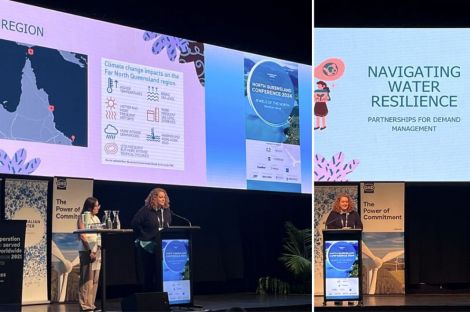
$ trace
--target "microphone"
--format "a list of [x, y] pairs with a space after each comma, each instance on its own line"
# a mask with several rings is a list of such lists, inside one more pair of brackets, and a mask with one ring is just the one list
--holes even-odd
[[349, 212], [347, 212], [346, 215], [345, 222], [345, 226], [343, 226], [347, 228], [348, 226], [348, 220]]
[[328, 226], [327, 228], [328, 225], [333, 223], [336, 222], [336, 221], [341, 219], [341, 215], [337, 217], [332, 220], [328, 221], [330, 222], [325, 223], [325, 227], [327, 230]]
[[188, 222], [189, 226], [191, 227], [192, 225], [190, 220], [177, 214], [174, 212], [172, 211], [174, 210], [170, 210], [170, 213], [175, 216], [187, 222]]

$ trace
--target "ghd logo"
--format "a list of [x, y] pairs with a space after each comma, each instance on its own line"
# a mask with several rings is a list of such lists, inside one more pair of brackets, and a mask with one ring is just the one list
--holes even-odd
[[58, 190], [66, 190], [67, 188], [67, 179], [65, 178], [57, 178], [57, 181], [56, 186]]
[[374, 193], [375, 187], [374, 183], [364, 183], [363, 189], [364, 191], [364, 193]]

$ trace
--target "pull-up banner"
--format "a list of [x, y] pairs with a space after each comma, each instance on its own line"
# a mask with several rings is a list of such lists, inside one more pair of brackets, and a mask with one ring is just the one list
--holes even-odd
[[362, 247], [363, 257], [363, 280], [367, 282], [364, 288], [366, 293], [371, 294], [404, 294], [405, 288], [405, 269], [404, 246], [404, 197], [405, 187], [404, 183], [360, 183], [361, 194], [360, 199], [361, 215], [363, 226], [363, 243]]
[[93, 180], [85, 179], [79, 179], [63, 178], [55, 177], [53, 185], [52, 216], [51, 269], [51, 300], [61, 302], [78, 301], [79, 262], [78, 249], [78, 236], [72, 233], [77, 227], [77, 221], [83, 206], [84, 201], [93, 194]]
[[25, 237], [26, 221], [22, 220], [8, 221], [0, 221], [0, 293], [2, 294], [0, 297], [0, 311], [20, 310], [22, 294], [22, 278], [23, 264]]
[[5, 179], [5, 219], [10, 220], [26, 220], [25, 250], [24, 255], [22, 304], [44, 303], [48, 301], [47, 265], [48, 261], [47, 252], [47, 216], [48, 180], [9, 179]]

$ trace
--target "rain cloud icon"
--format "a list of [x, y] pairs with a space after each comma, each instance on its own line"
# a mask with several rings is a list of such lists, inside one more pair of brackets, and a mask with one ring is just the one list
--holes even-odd
[[104, 130], [105, 134], [106, 134], [106, 138], [111, 139], [115, 139], [115, 138], [118, 133], [118, 129], [112, 125], [110, 124], [108, 124]]

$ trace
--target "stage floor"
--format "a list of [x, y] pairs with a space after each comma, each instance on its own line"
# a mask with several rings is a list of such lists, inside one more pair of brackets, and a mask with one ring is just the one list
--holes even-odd
[[[264, 296], [248, 293], [238, 293], [236, 294], [200, 295], [194, 297], [194, 304], [203, 308], [195, 309], [180, 309], [176, 307], [171, 308], [174, 311], [199, 311], [224, 312], [231, 308], [240, 307], [248, 311], [312, 311], [312, 296], [307, 294], [303, 295], [272, 296], [270, 295]], [[79, 307], [77, 303], [54, 303], [52, 304], [30, 305], [21, 307], [23, 312], [79, 312]], [[108, 299], [106, 306], [106, 311], [121, 311], [120, 299]], [[97, 299], [97, 307], [101, 309], [100, 301]]]
[[335, 306], [333, 302], [328, 302], [327, 306], [323, 306], [323, 296], [314, 296], [314, 303], [315, 311], [370, 311], [470, 311], [470, 294], [414, 294], [410, 295], [387, 295], [365, 296], [363, 298], [363, 306], [349, 306], [345, 303], [343, 306]]

